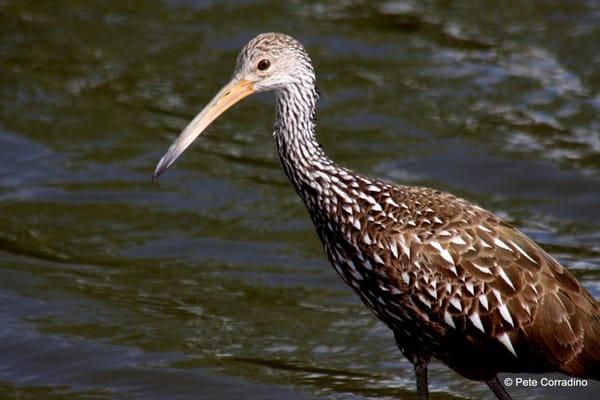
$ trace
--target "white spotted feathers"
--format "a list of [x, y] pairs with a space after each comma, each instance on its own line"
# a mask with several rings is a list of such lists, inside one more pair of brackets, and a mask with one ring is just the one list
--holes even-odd
[[416, 354], [433, 355], [471, 379], [490, 380], [503, 370], [536, 372], [554, 370], [581, 376], [587, 371], [600, 369], [600, 306], [561, 265], [523, 234], [492, 214], [460, 198], [429, 188], [398, 186], [362, 176], [333, 162], [322, 150], [315, 137], [315, 116], [318, 97], [315, 74], [309, 56], [300, 43], [286, 35], [272, 33], [260, 35], [248, 43], [237, 58], [236, 75], [252, 69], [254, 61], [268, 56], [275, 68], [267, 87], [275, 91], [277, 117], [273, 134], [283, 169], [307, 207], [330, 262], [345, 282], [353, 288], [367, 306], [392, 329], [401, 350], [412, 360]]
[[[481, 341], [493, 340], [513, 358], [518, 359], [520, 346], [515, 343], [532, 326], [544, 295], [541, 279], [542, 271], [552, 274], [560, 268], [557, 263], [526, 237], [491, 214], [461, 199], [432, 189], [395, 186], [358, 175], [332, 162], [317, 143], [314, 134], [314, 112], [317, 96], [314, 86], [291, 86], [277, 93], [277, 121], [274, 134], [283, 168], [307, 206], [331, 262], [344, 281], [354, 288], [368, 307], [394, 330], [403, 332], [413, 340], [426, 332], [432, 340], [418, 340], [417, 344], [443, 360], [452, 352], [440, 345], [451, 332], [453, 338], [460, 332]], [[579, 285], [569, 275], [568, 286]], [[556, 311], [566, 313], [566, 306]]]

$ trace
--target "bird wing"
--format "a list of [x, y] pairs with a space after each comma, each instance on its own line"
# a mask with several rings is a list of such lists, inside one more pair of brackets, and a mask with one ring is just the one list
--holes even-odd
[[582, 351], [586, 340], [586, 327], [589, 334], [600, 335], [600, 307], [594, 299], [565, 268], [524, 234], [492, 214], [452, 195], [424, 188], [403, 188], [388, 201], [381, 199], [385, 206], [382, 213], [396, 221], [383, 230], [373, 233], [374, 241], [383, 240], [389, 250], [386, 255], [387, 275], [395, 277], [396, 281], [412, 298], [412, 303], [431, 320], [437, 320], [447, 328], [494, 338], [517, 358], [522, 350], [544, 352], [544, 358], [554, 365], [565, 365], [575, 360]]

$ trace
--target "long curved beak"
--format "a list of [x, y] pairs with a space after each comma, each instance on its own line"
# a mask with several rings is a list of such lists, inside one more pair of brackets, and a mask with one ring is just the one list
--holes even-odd
[[228, 109], [241, 100], [255, 92], [252, 82], [247, 80], [235, 78], [224, 86], [196, 117], [192, 120], [171, 145], [159, 162], [153, 174], [153, 182], [167, 169], [172, 165], [175, 161], [196, 138], [216, 119]]

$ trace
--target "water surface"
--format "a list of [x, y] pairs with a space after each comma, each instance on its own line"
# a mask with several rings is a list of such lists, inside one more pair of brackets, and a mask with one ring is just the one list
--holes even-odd
[[[327, 263], [304, 208], [280, 168], [270, 134], [274, 115], [272, 96], [259, 95], [230, 110], [156, 185], [150, 182], [152, 170], [169, 143], [230, 76], [237, 52], [248, 39], [263, 31], [285, 31], [304, 42], [313, 58], [322, 95], [318, 117], [319, 139], [331, 158], [362, 173], [406, 184], [432, 186], [457, 193], [497, 213], [524, 230], [570, 269], [598, 299], [600, 292], [600, 8], [594, 0], [542, 3], [491, 1], [288, 2], [270, 1], [60, 1], [0, 1], [0, 287], [0, 399], [377, 399], [416, 398], [412, 368], [396, 348], [391, 333], [351, 294]], [[431, 389], [436, 399], [491, 398], [486, 386], [464, 380], [439, 363], [431, 365]], [[600, 386], [596, 383], [582, 389], [513, 389], [514, 397], [531, 399], [596, 398]]]

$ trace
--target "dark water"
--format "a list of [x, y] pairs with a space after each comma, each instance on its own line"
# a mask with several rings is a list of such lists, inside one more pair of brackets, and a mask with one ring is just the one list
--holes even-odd
[[[319, 138], [332, 158], [364, 173], [394, 181], [447, 189], [489, 208], [527, 232], [573, 271], [596, 297], [600, 295], [600, 3], [593, 1], [506, 2], [436, 1], [359, 2], [199, 1], [5, 1], [0, 1], [0, 399], [346, 399], [415, 398], [411, 367], [396, 349], [390, 332], [361, 305], [328, 266], [305, 210], [280, 169], [270, 134], [274, 115], [271, 95], [250, 99], [227, 114], [156, 185], [150, 182], [152, 169], [175, 135], [229, 77], [237, 51], [250, 38], [261, 31], [285, 31], [304, 41], [316, 65], [321, 92]], [[438, 363], [431, 366], [431, 387], [437, 399], [490, 397], [484, 385], [466, 381]], [[596, 398], [600, 385], [591, 383], [587, 388], [561, 390], [554, 388], [512, 389], [518, 398]]]

